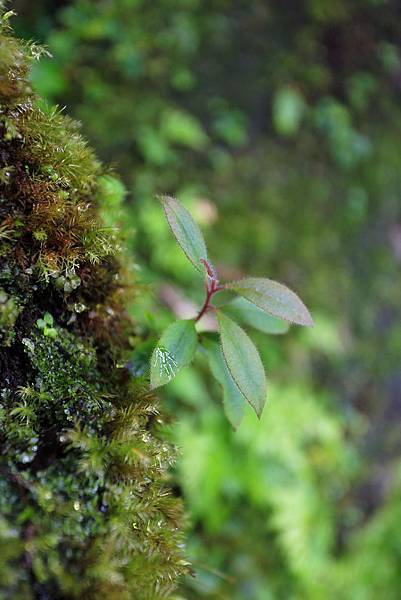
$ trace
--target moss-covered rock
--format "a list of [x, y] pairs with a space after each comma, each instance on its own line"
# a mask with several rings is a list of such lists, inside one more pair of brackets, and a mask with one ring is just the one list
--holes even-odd
[[[79, 134], [77, 124], [53, 109], [41, 108], [29, 85], [29, 66], [41, 53], [34, 45], [24, 45], [12, 37], [4, 17], [0, 35], [0, 494], [0, 598], [95, 598], [142, 599], [168, 596], [186, 566], [182, 556], [181, 504], [168, 493], [167, 471], [173, 457], [172, 448], [157, 435], [160, 419], [156, 399], [124, 367], [132, 349], [127, 341], [136, 333], [123, 307], [129, 288], [119, 264], [117, 233], [100, 221], [99, 208], [109, 200], [111, 180]], [[115, 206], [117, 185], [111, 186]]]

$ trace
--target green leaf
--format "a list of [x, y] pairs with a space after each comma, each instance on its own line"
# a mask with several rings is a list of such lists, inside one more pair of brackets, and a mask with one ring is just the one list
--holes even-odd
[[50, 313], [46, 312], [44, 315], [43, 319], [47, 325], [48, 325], [52, 326], [54, 321], [53, 318], [53, 317]]
[[203, 272], [203, 266], [200, 259], [208, 261], [206, 245], [202, 234], [199, 228], [186, 208], [181, 205], [177, 200], [169, 196], [162, 196], [161, 199], [167, 220], [174, 235], [178, 243], [188, 258], [199, 272]]
[[267, 388], [266, 387], [266, 379], [263, 366], [258, 352], [251, 340], [243, 330], [233, 321], [226, 315], [219, 310], [217, 316], [221, 337], [222, 349], [225, 361], [229, 371], [234, 381], [251, 406], [253, 407], [257, 415], [260, 417], [266, 401]]
[[197, 347], [197, 334], [194, 320], [179, 320], [170, 325], [164, 332], [152, 354], [150, 379], [151, 389], [159, 387], [166, 384], [174, 378], [181, 368], [187, 365], [193, 360]]
[[243, 418], [245, 405], [246, 400], [234, 381], [229, 371], [223, 356], [222, 350], [218, 343], [204, 338], [202, 345], [205, 350], [209, 365], [212, 373], [215, 378], [222, 387], [223, 391], [223, 404], [226, 415], [233, 428], [237, 429]]
[[239, 319], [244, 323], [257, 329], [265, 333], [277, 335], [286, 333], [289, 329], [289, 323], [268, 314], [244, 298], [237, 297], [224, 307], [225, 312], [234, 317]]
[[46, 337], [50, 337], [51, 339], [55, 339], [58, 337], [58, 333], [56, 329], [55, 328], [51, 328], [47, 327], [44, 330], [44, 334]]
[[197, 150], [204, 148], [208, 142], [208, 138], [202, 127], [201, 123], [189, 113], [175, 109], [173, 110], [165, 110], [161, 117], [161, 132], [167, 139], [174, 143], [180, 144]]
[[250, 277], [237, 281], [225, 284], [225, 288], [233, 290], [266, 312], [274, 316], [300, 325], [309, 326], [313, 326], [313, 321], [309, 312], [297, 295], [284, 285], [266, 278], [254, 278]]
[[305, 109], [305, 102], [303, 97], [297, 89], [289, 86], [286, 86], [279, 89], [275, 94], [273, 100], [273, 122], [276, 130], [280, 135], [290, 136], [295, 134], [299, 128]]

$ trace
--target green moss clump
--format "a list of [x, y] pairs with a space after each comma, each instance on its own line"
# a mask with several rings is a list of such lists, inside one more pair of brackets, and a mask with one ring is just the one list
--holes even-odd
[[[182, 556], [182, 513], [180, 503], [169, 494], [167, 472], [173, 458], [172, 448], [157, 435], [160, 419], [155, 398], [124, 368], [131, 350], [127, 339], [133, 339], [133, 327], [123, 308], [128, 288], [119, 264], [117, 233], [100, 221], [98, 208], [107, 201], [110, 178], [80, 135], [76, 124], [55, 110], [40, 109], [29, 84], [29, 64], [41, 54], [37, 48], [14, 40], [3, 18], [0, 36], [0, 491], [0, 598], [86, 598], [151, 599], [168, 596], [187, 566]], [[117, 183], [112, 190], [122, 190]]]

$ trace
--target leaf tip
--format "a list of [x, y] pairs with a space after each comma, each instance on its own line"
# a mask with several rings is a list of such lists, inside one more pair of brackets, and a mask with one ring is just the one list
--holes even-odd
[[302, 316], [302, 322], [298, 323], [300, 324], [307, 327], [314, 327], [315, 324], [313, 319], [309, 311], [308, 311], [305, 306], [304, 314]]

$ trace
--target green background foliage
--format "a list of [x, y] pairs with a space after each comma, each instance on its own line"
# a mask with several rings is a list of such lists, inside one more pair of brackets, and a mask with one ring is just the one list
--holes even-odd
[[[260, 424], [250, 412], [234, 434], [221, 413], [219, 385], [210, 380], [202, 357], [162, 391], [163, 405], [177, 419], [171, 435], [182, 451], [175, 479], [184, 496], [192, 524], [188, 551], [198, 577], [186, 579], [180, 595], [187, 598], [261, 599], [276, 598], [399, 598], [401, 591], [400, 447], [401, 347], [400, 318], [401, 204], [400, 13], [396, 0], [307, 0], [303, 2], [245, 1], [156, 0], [77, 0], [56, 2], [18, 0], [15, 23], [20, 34], [47, 44], [53, 58], [36, 64], [33, 79], [40, 92], [83, 122], [83, 130], [104, 160], [113, 161], [127, 186], [126, 218], [114, 215], [123, 225], [127, 245], [135, 255], [141, 280], [152, 284], [149, 294], [131, 309], [148, 344], [139, 351], [144, 363], [161, 331], [171, 322], [171, 308], [179, 319], [192, 317], [202, 300], [200, 280], [172, 240], [154, 193], [174, 194], [189, 208], [207, 236], [209, 249], [224, 280], [261, 275], [284, 282], [299, 293], [317, 322], [313, 330], [292, 328], [284, 337], [253, 333], [269, 378], [269, 398]], [[12, 323], [18, 309], [0, 297], [0, 316]], [[142, 370], [137, 354], [134, 369]], [[110, 196], [116, 192], [108, 182]]]

